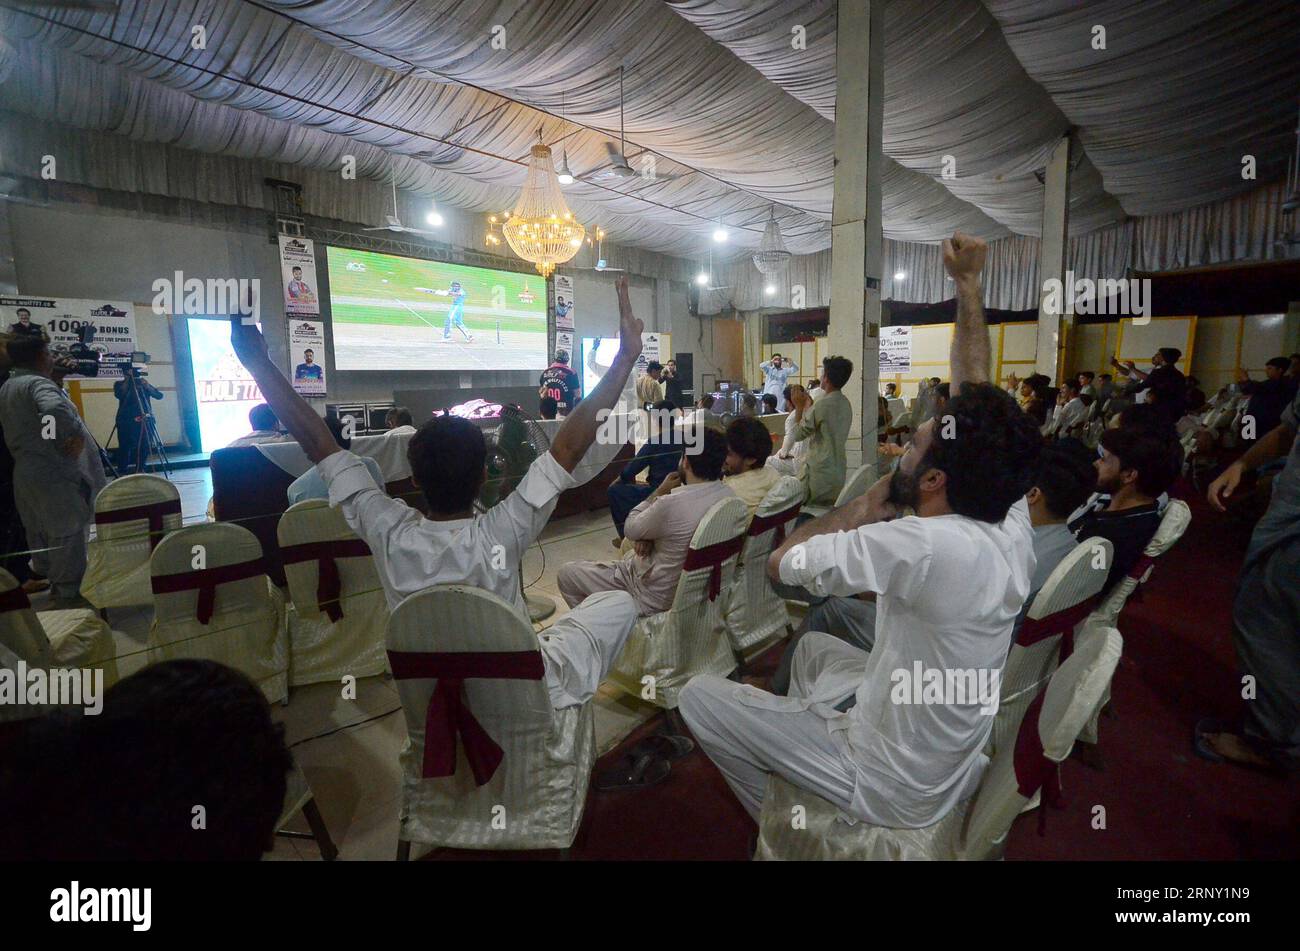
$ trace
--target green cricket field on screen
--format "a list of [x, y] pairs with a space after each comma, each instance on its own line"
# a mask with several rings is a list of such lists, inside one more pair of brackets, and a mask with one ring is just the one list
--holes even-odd
[[327, 255], [336, 370], [540, 370], [548, 366], [546, 282], [540, 275], [473, 267], [328, 246]]

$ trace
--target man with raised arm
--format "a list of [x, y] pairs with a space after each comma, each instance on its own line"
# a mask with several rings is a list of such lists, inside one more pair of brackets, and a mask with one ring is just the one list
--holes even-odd
[[[801, 639], [793, 660], [788, 698], [712, 676], [693, 677], [680, 696], [680, 713], [751, 815], [758, 816], [769, 773], [822, 796], [856, 819], [896, 828], [928, 827], [975, 792], [988, 761], [982, 751], [990, 732], [1013, 624], [1029, 592], [1034, 563], [1030, 517], [1025, 499], [1042, 441], [1036, 428], [1004, 390], [987, 382], [989, 355], [979, 277], [987, 251], [983, 241], [960, 234], [943, 243], [944, 262], [959, 291], [951, 357], [952, 392], [944, 417], [922, 423], [896, 470], [855, 501], [795, 530], [768, 560], [771, 579], [828, 596], [875, 592], [877, 600], [875, 643], [870, 654], [826, 634], [810, 632]], [[916, 679], [930, 682], [936, 673], [950, 687], [937, 697]]]
[[[270, 361], [262, 335], [255, 325], [232, 319], [233, 349], [257, 381], [264, 397], [316, 466], [329, 489], [329, 503], [340, 508], [350, 527], [370, 546], [390, 609], [411, 594], [438, 584], [464, 584], [486, 589], [511, 604], [525, 622], [529, 619], [518, 573], [520, 560], [547, 522], [561, 492], [579, 483], [571, 475], [595, 440], [600, 412], [613, 407], [641, 350], [642, 322], [632, 314], [625, 277], [616, 282], [620, 314], [620, 348], [608, 372], [590, 395], [575, 407], [555, 436], [550, 450], [534, 461], [513, 493], [483, 514], [473, 509], [486, 476], [486, 446], [482, 431], [469, 420], [443, 415], [424, 423], [409, 440], [408, 457], [415, 482], [426, 498], [428, 516], [384, 494], [357, 456], [340, 448], [326, 425]], [[592, 595], [539, 635], [550, 699], [557, 710], [589, 700], [615, 661], [636, 619], [637, 607], [627, 592], [611, 591]]]

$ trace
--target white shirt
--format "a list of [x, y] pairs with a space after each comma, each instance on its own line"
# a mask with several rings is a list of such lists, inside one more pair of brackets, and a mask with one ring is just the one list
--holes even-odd
[[339, 507], [347, 523], [371, 548], [390, 610], [408, 596], [437, 584], [464, 584], [488, 590], [514, 606], [522, 618], [528, 619], [527, 607], [520, 586], [518, 568], [521, 557], [547, 523], [560, 493], [578, 483], [548, 452], [534, 461], [514, 492], [484, 514], [452, 521], [432, 521], [404, 502], [390, 498], [378, 488], [360, 457], [343, 450], [326, 457], [316, 466], [328, 486], [330, 504]]
[[293, 437], [277, 431], [255, 430], [237, 439], [224, 448], [231, 448], [244, 447], [273, 442], [293, 441]]
[[1064, 404], [1057, 407], [1053, 419], [1048, 425], [1048, 434], [1069, 435], [1072, 430], [1080, 426], [1086, 421], [1087, 413], [1087, 408], [1079, 397], [1075, 397]]
[[[996, 712], [981, 712], [981, 704], [894, 703], [895, 671], [911, 673], [918, 662], [924, 671], [1002, 670], [1008, 650], [1012, 626], [1028, 594], [1035, 561], [1028, 506], [1021, 498], [998, 525], [958, 515], [906, 517], [845, 532], [816, 536], [786, 553], [779, 567], [782, 582], [805, 586], [815, 594], [847, 596], [871, 590], [878, 593], [875, 643], [856, 693], [856, 705], [844, 715], [818, 703], [811, 708], [827, 717], [831, 734], [839, 734], [857, 768], [852, 812], [868, 821], [892, 827], [917, 828], [932, 824], [974, 792], [989, 761], [983, 752]], [[819, 678], [812, 700], [824, 694]]]

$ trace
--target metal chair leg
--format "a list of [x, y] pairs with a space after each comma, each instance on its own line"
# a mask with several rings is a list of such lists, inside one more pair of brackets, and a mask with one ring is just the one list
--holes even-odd
[[339, 851], [333, 842], [316, 803], [313, 797], [305, 803], [302, 811], [320, 851], [322, 860], [327, 862], [335, 860]]
[[410, 858], [411, 841], [399, 839], [397, 852], [396, 861], [401, 862], [409, 862]]

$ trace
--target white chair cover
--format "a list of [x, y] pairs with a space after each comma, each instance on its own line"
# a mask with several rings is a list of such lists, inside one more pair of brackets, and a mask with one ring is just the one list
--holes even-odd
[[[556, 711], [550, 704], [538, 636], [507, 602], [488, 592], [465, 586], [435, 586], [405, 599], [392, 614], [387, 633], [387, 650], [406, 718], [408, 738], [399, 757], [403, 773], [400, 840], [442, 847], [481, 849], [521, 849], [568, 848], [581, 822], [595, 752], [594, 721], [591, 703]], [[431, 722], [442, 724], [441, 742], [431, 755], [442, 767], [427, 770], [426, 730], [439, 679], [424, 674], [436, 669], [460, 671], [460, 687], [448, 677], [444, 687], [455, 691], [440, 700], [449, 717]], [[502, 755], [490, 777], [480, 786], [469, 745], [475, 724]], [[477, 676], [475, 672], [506, 671], [502, 676]]]
[[[21, 659], [32, 669], [87, 668], [103, 670], [103, 687], [107, 690], [118, 678], [115, 643], [111, 629], [90, 609], [71, 609], [36, 613], [31, 607], [27, 596], [15, 578], [0, 568], [0, 647], [4, 648], [5, 667]], [[0, 703], [0, 722], [23, 720], [42, 713], [48, 707]]]
[[[778, 480], [760, 504], [748, 528], [736, 573], [729, 590], [726, 611], [726, 630], [734, 651], [744, 654], [785, 629], [790, 624], [786, 602], [774, 590], [767, 574], [767, 559], [771, 552], [793, 527], [793, 520], [799, 511], [804, 489], [799, 479], [787, 476]], [[788, 514], [790, 519], [781, 524], [772, 524]]]
[[1108, 539], [1093, 538], [1081, 543], [1061, 560], [1034, 597], [1015, 643], [1011, 646], [1002, 676], [999, 707], [985, 752], [992, 758], [1003, 742], [1015, 737], [1026, 710], [1046, 686], [1058, 665], [1063, 635], [1069, 631], [1072, 643], [1079, 611], [1086, 612], [1091, 602], [1103, 588], [1113, 559], [1113, 546]]
[[[340, 511], [323, 500], [315, 499], [296, 503], [283, 514], [276, 528], [291, 600], [287, 616], [290, 651], [290, 686], [336, 680], [348, 674], [360, 678], [377, 675], [387, 670], [384, 640], [389, 614], [374, 560], [364, 542], [351, 531]], [[322, 586], [322, 556], [327, 567], [331, 561], [339, 587], [332, 593], [330, 567], [325, 568], [326, 585]], [[320, 595], [336, 598], [321, 610]]]
[[151, 663], [178, 658], [212, 659], [244, 672], [261, 687], [271, 703], [287, 698], [288, 649], [283, 596], [271, 583], [262, 566], [262, 548], [256, 537], [245, 528], [229, 523], [204, 523], [185, 527], [166, 536], [152, 554], [151, 567], [155, 616], [149, 636], [149, 656]]
[[150, 474], [133, 474], [116, 479], [101, 490], [94, 501], [96, 531], [87, 548], [87, 566], [80, 590], [83, 597], [99, 608], [131, 607], [152, 604], [149, 561], [151, 553], [166, 533], [180, 528], [183, 522], [178, 488], [167, 480]]
[[[1155, 535], [1144, 550], [1143, 556], [1129, 573], [1115, 584], [1098, 606], [1080, 626], [1115, 626], [1128, 600], [1150, 577], [1154, 568], [1153, 560], [1171, 548], [1186, 530], [1191, 518], [1190, 509], [1185, 502], [1175, 499], [1170, 501]], [[1092, 744], [1097, 743], [1100, 711], [1110, 699], [1108, 690], [1079, 736], [1082, 741]]]
[[[1170, 501], [1155, 534], [1144, 550], [1143, 556], [1130, 572], [1116, 583], [1102, 602], [1080, 626], [1097, 627], [1115, 627], [1125, 605], [1135, 591], [1150, 578], [1154, 566], [1153, 560], [1168, 551], [1182, 536], [1190, 523], [1191, 513], [1187, 503], [1175, 499]], [[1110, 699], [1108, 688], [1081, 732], [1079, 739], [1090, 744], [1097, 744], [1100, 711]]]
[[865, 493], [870, 486], [873, 466], [864, 465], [859, 467], [849, 474], [837, 498], [834, 506], [829, 507], [822, 505], [804, 505], [803, 513], [818, 517], [842, 506]]
[[1002, 858], [1011, 824], [1041, 788], [1049, 801], [1057, 800], [1057, 765], [1069, 755], [1080, 728], [1111, 678], [1120, 656], [1122, 640], [1115, 629], [1093, 628], [1081, 636], [1074, 652], [1053, 675], [1041, 702], [1033, 704], [1022, 725], [1022, 741], [1004, 744], [987, 769], [976, 794], [933, 825], [922, 829], [891, 829], [851, 820], [825, 800], [774, 775], [770, 777], [760, 819], [756, 860], [992, 860]]
[[[686, 563], [688, 567], [695, 558], [714, 561], [712, 565], [682, 571], [670, 610], [638, 619], [609, 678], [622, 689], [666, 709], [677, 709], [679, 692], [690, 678], [699, 674], [729, 675], [737, 665], [726, 631], [725, 616], [730, 579], [734, 579], [735, 567], [749, 520], [748, 508], [742, 500], [733, 497], [716, 502], [705, 514], [693, 535]], [[652, 677], [652, 692], [642, 681]]]

